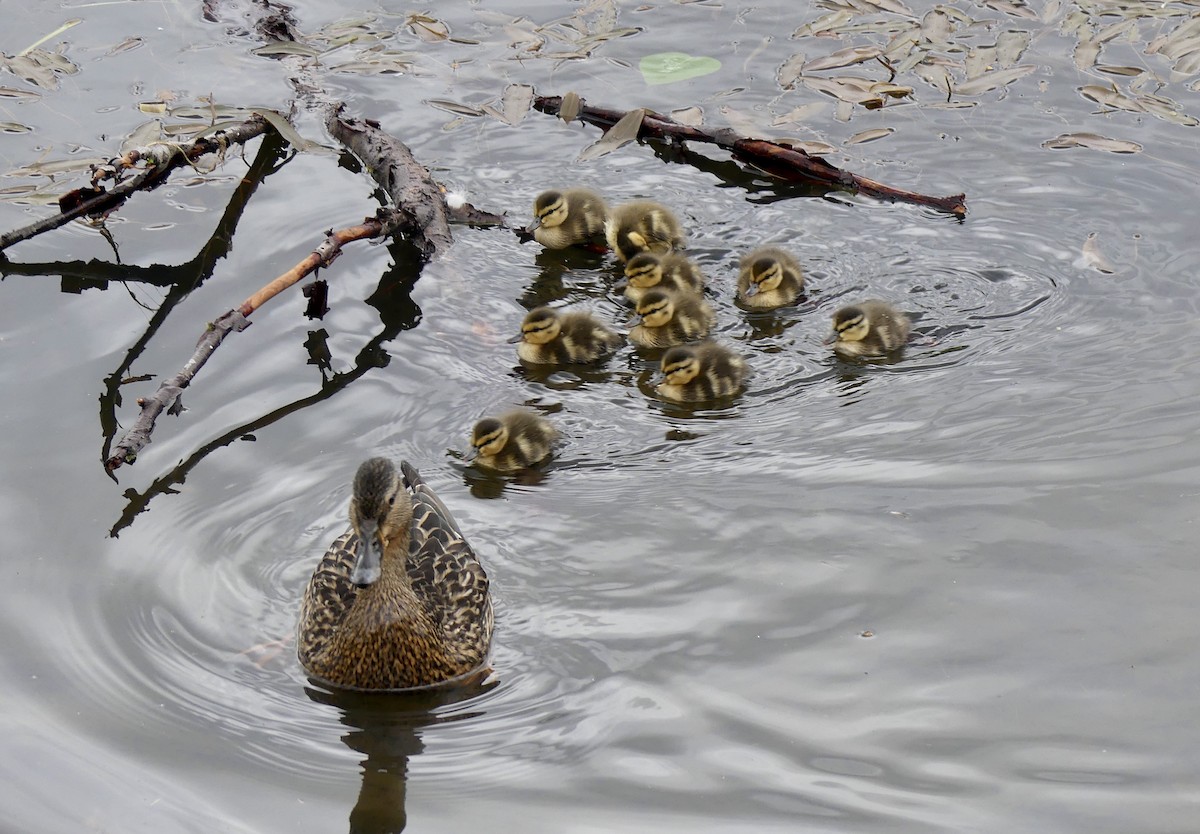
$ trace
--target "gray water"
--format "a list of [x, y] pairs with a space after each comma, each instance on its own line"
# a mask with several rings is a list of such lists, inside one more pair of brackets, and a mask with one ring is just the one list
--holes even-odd
[[[403, 22], [418, 6], [381, 4], [382, 47], [412, 59], [404, 75], [317, 71], [328, 90], [405, 141], [447, 187], [523, 223], [539, 190], [563, 183], [591, 185], [615, 200], [651, 195], [677, 208], [715, 289], [720, 339], [739, 348], [755, 371], [743, 395], [724, 407], [691, 411], [649, 397], [647, 363], [628, 349], [589, 376], [524, 371], [507, 343], [527, 306], [549, 299], [575, 302], [624, 327], [629, 315], [611, 293], [612, 258], [544, 253], [501, 230], [456, 229], [454, 247], [416, 281], [402, 250], [356, 243], [328, 271], [331, 313], [309, 322], [296, 289], [272, 301], [218, 351], [134, 465], [107, 477], [101, 464], [108, 422], [133, 423], [137, 399], [181, 366], [206, 323], [306, 255], [327, 228], [351, 225], [373, 211], [372, 184], [328, 154], [306, 153], [280, 164], [251, 193], [209, 278], [188, 293], [204, 251], [258, 145], [209, 174], [184, 171], [108, 219], [121, 261], [97, 230], [75, 224], [9, 250], [0, 285], [5, 637], [0, 793], [8, 831], [315, 831], [424, 831], [1194, 832], [1199, 809], [1194, 519], [1197, 494], [1196, 128], [1144, 112], [1105, 112], [1078, 89], [1129, 79], [1076, 63], [1075, 4], [952, 5], [977, 22], [954, 33], [964, 49], [1025, 30], [1033, 73], [956, 108], [912, 71], [897, 76], [915, 95], [838, 120], [833, 98], [805, 88], [782, 90], [775, 73], [798, 50], [811, 58], [887, 36], [788, 37], [834, 7], [777, 2], [464, 4], [440, 11], [457, 41], [423, 42]], [[451, 508], [491, 574], [498, 616], [492, 676], [483, 687], [437, 701], [337, 697], [311, 687], [287, 647], [264, 647], [290, 634], [305, 579], [342, 528], [353, 468], [375, 453], [412, 460]], [[146, 117], [137, 101], [287, 107], [287, 69], [189, 4], [35, 4], [8, 8], [0, 50], [11, 56], [75, 16], [84, 21], [55, 38], [79, 69], [48, 91], [3, 73], [0, 86], [39, 95], [0, 98], [4, 135], [0, 186], [45, 189], [0, 203], [4, 231], [50, 213], [43, 199], [82, 184], [80, 173], [38, 177], [16, 171], [37, 161], [107, 158]], [[749, 189], [633, 144], [591, 163], [572, 161], [600, 132], [533, 113], [514, 126], [439, 110], [429, 100], [485, 103], [512, 81], [618, 108], [702, 106], [708, 124], [835, 144], [833, 163], [888, 184], [934, 194], [967, 193], [968, 219], [845, 195], [806, 197], [756, 178]], [[486, 478], [461, 463], [470, 425], [483, 413], [523, 402], [553, 410], [567, 440], [541, 479]], [[819, 343], [833, 308], [864, 295], [888, 297], [915, 316], [914, 342], [893, 362], [840, 363]], [[758, 243], [784, 243], [805, 263], [812, 289], [801, 306], [749, 318], [730, 302], [737, 255]], [[1142, 68], [1184, 112], [1200, 113], [1195, 81], [1147, 46], [1196, 12], [1183, 2], [1148, 5], [1136, 28], [1103, 43], [1100, 64]], [[636, 68], [641, 56], [668, 50], [718, 58], [718, 73], [649, 86]], [[563, 59], [565, 22], [534, 52], [520, 33], [561, 18], [579, 27], [638, 30], [594, 43], [587, 59]], [[1139, 154], [1041, 148], [1057, 134], [1086, 131], [1142, 144]], [[298, 17], [308, 33], [339, 19], [340, 3], [308, 3]], [[1087, 4], [1090, 32], [1119, 21], [1114, 3]], [[324, 338], [330, 353], [327, 390], [305, 344]], [[889, 77], [875, 62], [812, 75]], [[820, 103], [804, 125], [772, 125], [778, 115]], [[318, 114], [300, 112], [300, 132], [324, 142]], [[841, 143], [878, 126], [896, 130], [874, 143]], [[1112, 271], [1084, 250], [1090, 236]], [[157, 378], [116, 386], [111, 375]]]

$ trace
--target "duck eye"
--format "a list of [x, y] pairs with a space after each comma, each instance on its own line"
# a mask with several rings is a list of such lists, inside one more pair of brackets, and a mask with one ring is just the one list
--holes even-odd
[[388, 498], [388, 502], [389, 506], [394, 506], [395, 500], [395, 496], [392, 496]]

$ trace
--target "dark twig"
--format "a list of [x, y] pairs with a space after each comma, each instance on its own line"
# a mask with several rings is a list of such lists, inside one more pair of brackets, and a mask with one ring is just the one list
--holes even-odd
[[[888, 200], [909, 202], [933, 207], [961, 218], [966, 214], [965, 194], [943, 197], [930, 196], [891, 187], [838, 168], [818, 157], [777, 142], [741, 137], [730, 129], [710, 129], [688, 126], [656, 113], [646, 112], [638, 135], [638, 139], [655, 139], [674, 142], [693, 141], [714, 144], [732, 153], [736, 158], [780, 179], [812, 182]], [[581, 102], [577, 118], [592, 125], [607, 129], [625, 116], [625, 112], [591, 106]], [[539, 97], [535, 98], [533, 108], [551, 115], [558, 115], [562, 102], [562, 97]]]

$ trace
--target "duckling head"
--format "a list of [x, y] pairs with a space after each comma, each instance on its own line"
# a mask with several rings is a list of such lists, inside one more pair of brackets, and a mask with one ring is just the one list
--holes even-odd
[[852, 342], [860, 341], [866, 338], [870, 330], [870, 323], [864, 311], [856, 306], [847, 306], [836, 311], [833, 316], [833, 325], [832, 329], [825, 339], [824, 344], [832, 344], [837, 341]]
[[348, 519], [359, 538], [357, 554], [350, 578], [357, 587], [370, 586], [380, 578], [383, 555], [389, 543], [399, 533], [406, 533], [412, 516], [411, 500], [393, 463], [386, 458], [376, 457], [362, 463], [355, 475]]
[[700, 363], [695, 351], [691, 348], [686, 346], [677, 346], [671, 348], [662, 356], [660, 368], [665, 378], [665, 383], [673, 385], [684, 385], [692, 381], [700, 373]]
[[784, 276], [783, 266], [776, 258], [767, 256], [755, 260], [750, 269], [750, 282], [745, 293], [747, 297], [752, 297], [761, 292], [770, 292], [779, 286]]
[[507, 444], [509, 437], [509, 430], [501, 420], [489, 417], [478, 421], [474, 426], [472, 436], [473, 457], [480, 455], [492, 456], [498, 454]]
[[529, 228], [530, 232], [540, 226], [551, 228], [562, 225], [567, 220], [569, 212], [567, 197], [560, 191], [550, 190], [539, 194], [535, 200], [533, 209], [534, 219]]
[[509, 340], [511, 342], [525, 341], [531, 344], [539, 345], [549, 343], [559, 336], [561, 328], [561, 323], [558, 315], [552, 308], [543, 306], [530, 311], [525, 317], [521, 326], [521, 333]]
[[662, 266], [660, 257], [656, 254], [651, 252], [643, 252], [634, 256], [627, 262], [624, 272], [630, 286], [641, 288], [651, 287], [659, 283], [662, 278]]
[[674, 302], [669, 292], [661, 290], [650, 290], [642, 298], [636, 309], [643, 325], [650, 327], [663, 327], [671, 320], [675, 313]]

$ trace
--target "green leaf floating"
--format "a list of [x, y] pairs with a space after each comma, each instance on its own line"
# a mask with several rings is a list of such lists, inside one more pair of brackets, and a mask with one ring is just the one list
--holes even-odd
[[673, 52], [667, 52], [644, 56], [639, 63], [639, 68], [647, 84], [654, 85], [671, 83], [686, 80], [715, 72], [720, 69], [721, 63], [716, 58], [692, 56], [685, 53]]

